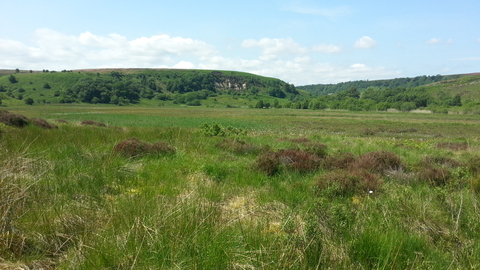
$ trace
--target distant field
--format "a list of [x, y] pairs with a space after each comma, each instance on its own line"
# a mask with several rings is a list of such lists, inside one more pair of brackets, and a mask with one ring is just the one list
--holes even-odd
[[[480, 115], [329, 111], [274, 109], [93, 105], [20, 105], [0, 108], [27, 117], [31, 124], [23, 128], [13, 127], [7, 120], [13, 115], [0, 114], [0, 135], [0, 269], [176, 269], [480, 269]], [[46, 124], [37, 118], [44, 119], [58, 128], [44, 129]]]

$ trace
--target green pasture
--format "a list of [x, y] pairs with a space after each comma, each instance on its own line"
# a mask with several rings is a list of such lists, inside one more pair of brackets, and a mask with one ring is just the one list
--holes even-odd
[[[480, 269], [480, 141], [480, 116], [474, 115], [294, 110], [195, 107], [74, 105], [19, 106], [1, 108], [31, 118], [43, 118], [59, 128], [43, 129], [33, 124], [20, 128], [0, 124], [0, 269], [137, 269]], [[383, 153], [385, 157], [394, 157], [401, 161], [400, 165], [379, 171], [366, 167], [357, 170], [324, 165], [348, 154], [357, 160], [357, 167], [368, 163], [369, 153]], [[127, 157], [115, 150], [118, 143], [133, 137], [148, 144], [162, 142], [174, 148], [175, 154], [149, 154]], [[295, 161], [279, 154], [286, 150], [309, 157], [308, 149], [321, 145], [323, 153], [314, 159], [320, 165], [310, 170], [292, 169]], [[260, 162], [276, 155], [281, 157], [277, 172], [270, 175], [261, 170]], [[105, 127], [80, 124], [86, 120], [104, 123]], [[207, 132], [206, 127], [218, 127], [220, 133]], [[362, 180], [371, 186], [362, 190]]]

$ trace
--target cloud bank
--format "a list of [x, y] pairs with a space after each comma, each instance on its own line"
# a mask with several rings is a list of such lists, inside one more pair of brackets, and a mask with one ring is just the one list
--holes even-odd
[[[234, 70], [249, 72], [265, 76], [275, 77], [297, 85], [340, 82], [349, 80], [374, 79], [398, 76], [399, 72], [382, 67], [370, 67], [361, 63], [352, 63], [344, 65], [337, 65], [323, 62], [315, 58], [312, 53], [317, 52], [333, 55], [344, 52], [342, 47], [331, 44], [321, 44], [315, 45], [310, 48], [299, 43], [290, 38], [274, 38], [246, 39], [240, 43], [241, 49], [236, 57], [226, 57], [214, 46], [204, 41], [188, 38], [165, 35], [155, 35], [148, 37], [142, 37], [130, 40], [120, 34], [111, 34], [104, 36], [96, 35], [90, 32], [85, 32], [78, 35], [66, 35], [50, 29], [37, 29], [34, 34], [30, 45], [14, 40], [0, 39], [0, 68], [14, 68], [38, 70], [47, 69], [52, 70], [96, 68], [184, 68]], [[375, 46], [376, 42], [369, 36], [365, 36], [355, 42], [354, 48], [369, 49]], [[246, 51], [255, 57], [246, 57], [241, 54]]]

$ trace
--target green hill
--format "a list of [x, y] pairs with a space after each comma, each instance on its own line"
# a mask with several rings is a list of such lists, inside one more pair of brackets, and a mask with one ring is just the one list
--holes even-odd
[[63, 71], [59, 72], [45, 70], [41, 72], [13, 70], [0, 70], [0, 97], [5, 103], [14, 104], [28, 103], [27, 99], [34, 103], [98, 103], [124, 105], [128, 104], [157, 102], [184, 104], [195, 106], [201, 105], [203, 100], [210, 100], [210, 104], [224, 99], [216, 98], [220, 95], [229, 95], [231, 103], [238, 103], [238, 99], [243, 99], [241, 105], [251, 105], [246, 103], [261, 97], [268, 99], [291, 99], [300, 94], [294, 86], [278, 79], [265, 77], [242, 72], [205, 70], [151, 69], [90, 69], [88, 70]]
[[316, 84], [301, 86], [297, 86], [298, 89], [304, 90], [312, 94], [318, 95], [322, 95], [331, 94], [347, 90], [352, 87], [355, 87], [361, 92], [371, 87], [378, 88], [388, 88], [392, 89], [401, 87], [402, 88], [411, 88], [438, 82], [448, 80], [459, 78], [471, 75], [469, 74], [461, 74], [459, 75], [450, 75], [444, 76], [440, 75], [430, 76], [419, 76], [411, 78], [399, 78], [383, 80], [372, 80], [374, 81], [364, 80], [344, 82], [333, 84]]

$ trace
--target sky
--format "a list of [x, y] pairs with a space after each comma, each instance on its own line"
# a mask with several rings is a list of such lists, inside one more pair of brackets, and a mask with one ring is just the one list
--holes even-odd
[[34, 0], [11, 1], [1, 0], [2, 16], [0, 27], [0, 69], [49, 70], [70, 70], [90, 68], [186, 68], [242, 71], [280, 79], [296, 85], [321, 84], [360, 80], [388, 79], [426, 75], [444, 75], [480, 72], [480, 0], [432, 1], [421, 0], [387, 1], [360, 0], [354, 1], [284, 0], [201, 1], [185, 0], [146, 0], [126, 1], [86, 0], [82, 1]]

